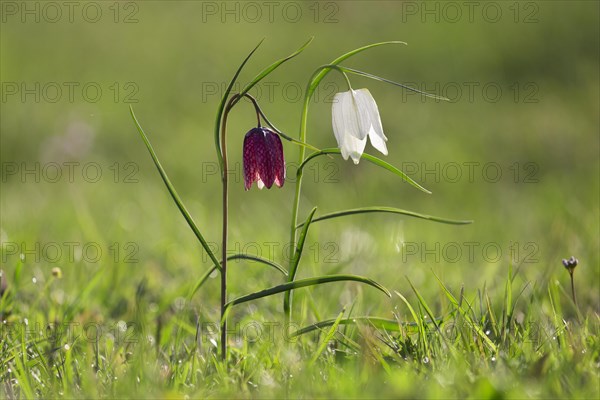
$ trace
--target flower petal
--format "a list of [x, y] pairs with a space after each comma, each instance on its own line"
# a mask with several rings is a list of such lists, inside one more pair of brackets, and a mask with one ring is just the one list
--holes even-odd
[[383, 138], [377, 134], [375, 130], [371, 129], [369, 133], [369, 139], [372, 146], [385, 155], [388, 155], [388, 152], [387, 147], [385, 142], [386, 140], [385, 135]]
[[365, 139], [371, 128], [372, 124], [370, 111], [369, 104], [373, 97], [370, 98], [370, 93], [367, 95], [363, 94], [365, 90], [368, 94], [368, 89], [359, 89], [357, 90], [352, 90], [352, 95], [354, 106], [356, 111], [357, 119], [359, 127], [359, 135], [355, 136], [360, 139]]
[[345, 92], [337, 93], [334, 97], [334, 101], [332, 106], [332, 110], [334, 130], [339, 145], [340, 141], [340, 136], [347, 135], [351, 135], [359, 139], [364, 139], [368, 132], [361, 132], [360, 129], [359, 118], [357, 106], [352, 91]]
[[245, 190], [249, 190], [251, 188], [252, 184], [258, 177], [258, 171], [257, 167], [258, 163], [257, 156], [257, 148], [260, 147], [260, 133], [256, 129], [252, 129], [245, 135], [243, 147], [243, 159], [244, 181]]
[[338, 93], [334, 96], [334, 102], [332, 106], [332, 123], [335, 136], [343, 158], [346, 160], [351, 157], [354, 163], [358, 163], [366, 145], [366, 131], [362, 139], [358, 138], [359, 134], [358, 114], [356, 112], [355, 102], [351, 91]]
[[366, 137], [361, 140], [351, 135], [347, 135], [344, 137], [344, 141], [340, 148], [344, 160], [347, 160], [349, 155], [353, 159], [354, 164], [358, 164], [363, 152], [366, 145], [367, 139]]
[[387, 138], [384, 134], [377, 105], [369, 90], [367, 89], [360, 89], [355, 92], [355, 98], [356, 98], [360, 113], [361, 125], [361, 130], [365, 129], [368, 133], [369, 139], [373, 147], [374, 147], [386, 156], [388, 153], [386, 144]]
[[[279, 135], [264, 128], [266, 142], [269, 152], [268, 159], [270, 171], [273, 175], [273, 182], [279, 187], [283, 186], [285, 179], [285, 164], [283, 152], [283, 147]], [[270, 188], [269, 184], [267, 187]]]
[[[356, 91], [358, 100], [359, 108], [361, 112], [367, 114], [369, 122], [371, 126], [375, 131], [375, 132], [382, 140], [387, 141], [387, 138], [384, 134], [377, 104], [376, 103], [369, 90], [365, 88]], [[370, 132], [369, 128], [366, 132]]]

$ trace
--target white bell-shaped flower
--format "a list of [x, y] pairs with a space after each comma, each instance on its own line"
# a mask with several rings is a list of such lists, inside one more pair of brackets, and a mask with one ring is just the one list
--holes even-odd
[[334, 97], [332, 109], [332, 121], [334, 133], [343, 158], [346, 160], [351, 157], [354, 163], [358, 164], [365, 147], [368, 135], [371, 145], [385, 155], [389, 154], [385, 143], [387, 139], [383, 132], [381, 121], [377, 105], [368, 89], [351, 90], [345, 92], [337, 93]]

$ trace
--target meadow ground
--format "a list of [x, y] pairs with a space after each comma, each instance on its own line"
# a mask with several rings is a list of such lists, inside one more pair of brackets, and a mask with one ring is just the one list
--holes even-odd
[[[3, 293], [0, 302], [0, 392], [3, 398], [252, 398], [598, 398], [600, 394], [600, 275], [599, 10], [597, 2], [168, 2], [162, 1], [96, 2], [2, 2], [0, 74], [2, 79], [0, 232]], [[421, 193], [393, 174], [364, 161], [357, 166], [336, 156], [317, 158], [306, 168], [298, 219], [303, 221], [314, 206], [317, 216], [342, 209], [379, 205], [474, 222], [459, 227], [393, 214], [356, 215], [313, 223], [307, 236], [297, 278], [331, 274], [362, 274], [382, 284], [392, 296], [357, 282], [338, 282], [295, 290], [292, 320], [285, 324], [281, 294], [238, 305], [229, 316], [230, 359], [227, 368], [218, 358], [219, 274], [214, 274], [190, 297], [190, 291], [212, 264], [170, 197], [128, 113], [131, 104], [172, 181], [215, 253], [220, 251], [220, 181], [212, 131], [219, 99], [240, 61], [262, 38], [266, 39], [239, 77], [242, 86], [270, 63], [294, 51], [312, 35], [312, 44], [251, 91], [277, 128], [296, 138], [306, 83], [315, 68], [356, 47], [387, 40], [403, 40], [409, 45], [382, 47], [353, 57], [344, 64], [450, 98], [446, 103], [362, 77], [350, 76], [354, 88], [368, 87], [379, 107], [389, 149], [386, 159], [433, 193]], [[243, 191], [242, 137], [256, 122], [251, 106], [241, 105], [229, 120], [230, 198], [230, 251], [258, 255], [288, 267], [289, 235], [298, 147], [283, 141], [289, 179], [281, 189]], [[347, 89], [344, 79], [331, 73], [318, 89], [310, 105], [307, 141], [319, 148], [336, 147], [330, 121], [333, 94]], [[229, 299], [283, 283], [287, 279], [275, 269], [244, 260], [229, 263]], [[570, 277], [561, 260], [573, 255], [580, 261], [573, 274], [577, 303], [573, 303]], [[316, 329], [296, 337], [292, 333], [311, 325]]]

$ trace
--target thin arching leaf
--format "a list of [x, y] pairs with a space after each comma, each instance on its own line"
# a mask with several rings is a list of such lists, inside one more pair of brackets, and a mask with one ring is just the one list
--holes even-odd
[[345, 312], [345, 309], [343, 309], [335, 320], [331, 327], [328, 331], [327, 334], [320, 343], [318, 348], [309, 362], [309, 365], [313, 364], [323, 352], [329, 343], [334, 337], [341, 320]]
[[271, 73], [276, 69], [282, 64], [300, 54], [312, 41], [315, 37], [312, 37], [298, 49], [294, 52], [286, 57], [276, 61], [264, 69], [249, 82], [243, 89], [240, 93], [240, 97], [245, 95], [250, 90], [259, 82]]
[[228, 257], [227, 256], [227, 260], [246, 260], [255, 261], [261, 263], [265, 265], [270, 266], [282, 273], [283, 275], [288, 276], [288, 273], [284, 267], [279, 264], [275, 262], [262, 257], [244, 254], [236, 254]]
[[213, 272], [220, 268], [220, 263], [218, 268], [215, 264], [206, 272], [201, 277], [197, 282], [191, 289], [188, 295], [188, 299], [191, 299], [194, 295], [199, 289], [206, 281]]
[[219, 262], [198, 228], [190, 214], [184, 205], [171, 182], [161, 164], [150, 142], [139, 123], [135, 115], [131, 106], [130, 107], [130, 112], [136, 126], [164, 182], [171, 196], [190, 227], [211, 259], [215, 264], [219, 264]]
[[[348, 318], [339, 320], [339, 325], [350, 325], [367, 324], [380, 329], [384, 329], [388, 331], [400, 331], [400, 325], [416, 325], [416, 323], [404, 323], [400, 324], [397, 320], [365, 316]], [[328, 320], [320, 321], [300, 329], [292, 333], [289, 337], [295, 337], [301, 335], [333, 325], [337, 319], [330, 319]]]
[[318, 285], [332, 282], [347, 281], [355, 281], [369, 285], [383, 292], [389, 297], [391, 297], [390, 292], [380, 284], [373, 280], [362, 276], [343, 274], [345, 275], [327, 275], [302, 279], [280, 285], [266, 289], [237, 298], [227, 303], [226, 307], [230, 307], [239, 304], [254, 300], [295, 289], [310, 286]]
[[247, 62], [262, 43], [264, 40], [263, 38], [256, 46], [247, 56], [240, 65], [236, 71], [221, 99], [217, 112], [215, 123], [215, 129], [214, 134], [215, 144], [217, 151], [219, 165], [222, 172], [223, 170], [223, 159], [221, 146], [220, 141], [220, 133], [221, 121], [225, 106], [230, 93], [237, 79], [243, 68]]
[[[241, 259], [246, 260], [255, 261], [274, 268], [286, 276], [288, 275], [287, 271], [279, 264], [267, 259], [257, 256], [248, 255], [244, 254], [235, 254], [228, 257], [227, 256], [227, 260], [236, 260]], [[221, 270], [221, 263], [212, 266], [197, 282], [192, 288], [187, 298], [191, 298], [197, 291], [206, 281], [213, 272], [217, 270]]]
[[400, 83], [377, 76], [369, 73], [350, 68], [346, 67], [337, 67], [343, 71], [352, 73], [372, 79], [398, 86], [413, 92], [421, 94], [427, 97], [433, 98], [439, 100], [449, 101], [451, 100], [443, 96], [440, 96], [428, 93]]
[[[358, 214], [373, 213], [388, 213], [399, 214], [413, 217], [437, 222], [456, 225], [469, 224], [473, 222], [469, 220], [455, 220], [437, 217], [406, 210], [391, 207], [379, 206], [373, 206], [371, 207], [365, 207], [338, 211], [322, 215], [313, 219], [312, 222], [316, 222], [334, 218]], [[304, 223], [296, 225], [296, 229], [302, 227]]]
[[[397, 175], [401, 177], [405, 181], [414, 187], [428, 194], [431, 194], [431, 192], [420, 185], [400, 170], [392, 165], [378, 158], [373, 156], [366, 153], [361, 154], [361, 159], [364, 159]], [[309, 161], [314, 158], [322, 155], [331, 154], [341, 154], [341, 150], [338, 148], [327, 148], [320, 151], [310, 154], [300, 165], [297, 173], [302, 173], [300, 172]]]
[[[292, 259], [290, 265], [290, 269], [288, 279], [289, 283], [290, 282], [294, 281], [303, 250], [304, 245], [310, 224], [317, 209], [318, 208], [314, 207], [308, 216], [304, 224], [304, 226], [300, 234], [296, 248]], [[286, 313], [291, 309], [292, 295], [292, 291], [290, 290], [285, 294], [284, 299], [284, 304], [283, 306]]]
[[[353, 50], [349, 52], [342, 55], [331, 62], [330, 65], [336, 65], [347, 59], [352, 56], [369, 49], [380, 46], [384, 45], [393, 44], [401, 44], [406, 45], [406, 43], [401, 41], [387, 41], [385, 42], [375, 43], [359, 48]], [[323, 78], [329, 73], [332, 68], [324, 68], [313, 78], [309, 85], [307, 92], [307, 96], [310, 97]]]

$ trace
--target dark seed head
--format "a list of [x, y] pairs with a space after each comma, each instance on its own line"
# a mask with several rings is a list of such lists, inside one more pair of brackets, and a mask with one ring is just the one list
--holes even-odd
[[563, 259], [562, 262], [564, 267], [572, 274], [575, 268], [578, 264], [578, 260], [573, 256], [572, 256], [568, 259]]

